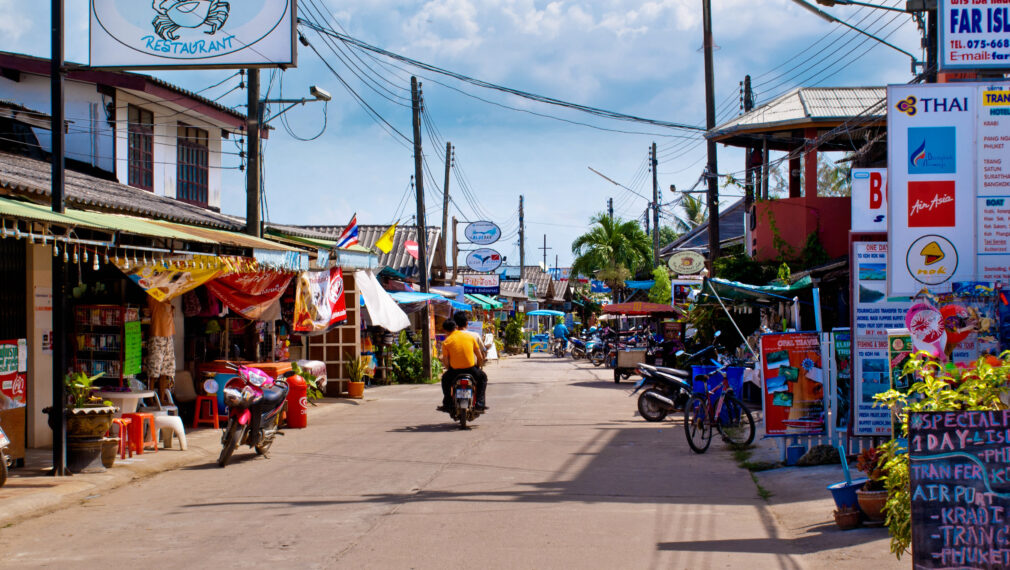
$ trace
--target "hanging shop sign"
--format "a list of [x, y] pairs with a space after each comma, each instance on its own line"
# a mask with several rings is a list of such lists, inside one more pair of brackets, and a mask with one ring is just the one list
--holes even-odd
[[464, 230], [464, 235], [469, 242], [479, 245], [488, 245], [497, 242], [501, 236], [501, 231], [497, 224], [490, 221], [476, 221], [467, 225]]
[[1010, 140], [1010, 84], [937, 84], [888, 87], [889, 186], [888, 215], [890, 246], [888, 291], [890, 295], [914, 295], [923, 288], [936, 292], [949, 292], [952, 284], [958, 281], [1003, 281], [1010, 265], [1010, 170], [1005, 163], [1007, 144]]
[[699, 273], [705, 269], [705, 257], [696, 251], [680, 251], [673, 254], [668, 260], [668, 267], [679, 275], [691, 275]]
[[157, 301], [165, 302], [179, 296], [238, 266], [223, 264], [221, 259], [208, 257], [191, 258], [183, 256], [170, 256], [156, 261], [137, 263], [136, 258], [132, 261], [125, 256], [121, 258], [117, 257], [113, 262], [124, 274]]
[[27, 346], [26, 339], [0, 341], [0, 411], [17, 408], [25, 407], [27, 403], [26, 396], [27, 360]]
[[95, 67], [150, 68], [214, 68], [287, 67], [296, 65], [295, 37], [295, 0], [269, 0], [234, 2], [219, 0], [90, 0], [90, 66]]
[[825, 433], [826, 419], [824, 386], [825, 374], [821, 362], [821, 346], [818, 333], [781, 333], [763, 335], [761, 339], [762, 375], [764, 390], [764, 405], [765, 431], [767, 436], [821, 435]]
[[1005, 513], [1010, 512], [1010, 499], [1004, 482], [1007, 462], [1007, 443], [1003, 436], [1010, 431], [1010, 414], [1005, 411], [954, 411], [950, 412], [914, 412], [909, 414], [908, 448], [910, 468], [912, 563], [914, 568], [1005, 568], [1010, 566], [1010, 551], [1006, 546], [1007, 521]]
[[293, 329], [295, 333], [311, 334], [322, 333], [346, 319], [346, 308], [341, 268], [335, 267], [328, 270], [303, 272], [298, 276], [296, 292]]
[[500, 294], [500, 276], [497, 274], [463, 274], [463, 290], [464, 294], [472, 294], [495, 295]]
[[851, 232], [872, 232], [887, 233], [887, 169], [881, 168], [853, 168], [851, 172]]
[[226, 305], [231, 309], [249, 319], [258, 319], [275, 301], [281, 297], [292, 279], [292, 274], [269, 271], [261, 271], [249, 273], [225, 275], [212, 280], [206, 283], [206, 287]]
[[831, 332], [832, 353], [835, 369], [835, 389], [831, 395], [833, 404], [835, 427], [836, 431], [847, 431], [850, 419], [852, 396], [852, 335], [848, 329], [838, 329]]
[[123, 344], [123, 364], [122, 375], [127, 376], [136, 375], [140, 373], [142, 369], [142, 343], [141, 321], [130, 321], [123, 324], [124, 333]]
[[476, 271], [481, 272], [491, 272], [501, 266], [502, 262], [502, 258], [498, 251], [488, 248], [481, 248], [470, 252], [467, 256], [466, 261], [467, 266]]
[[1010, 11], [1005, 0], [971, 0], [970, 4], [965, 0], [940, 0], [938, 6], [939, 25], [940, 69], [1010, 69]]

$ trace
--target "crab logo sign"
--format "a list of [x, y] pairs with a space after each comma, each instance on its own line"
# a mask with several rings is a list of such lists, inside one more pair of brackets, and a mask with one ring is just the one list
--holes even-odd
[[914, 241], [906, 253], [906, 262], [908, 270], [914, 279], [925, 285], [938, 285], [951, 279], [957, 269], [958, 263], [958, 257], [957, 250], [951, 242], [942, 236], [934, 235], [925, 235]]
[[160, 67], [216, 67], [291, 66], [295, 65], [294, 30], [294, 0], [144, 0], [91, 0], [90, 21], [90, 66], [97, 67], [155, 68]]
[[467, 225], [464, 231], [465, 238], [472, 243], [480, 245], [487, 245], [497, 242], [501, 236], [501, 230], [495, 223], [488, 221], [477, 221]]
[[476, 271], [481, 272], [488, 272], [493, 271], [501, 266], [503, 260], [499, 252], [488, 248], [482, 248], [470, 252], [466, 259], [467, 266]]

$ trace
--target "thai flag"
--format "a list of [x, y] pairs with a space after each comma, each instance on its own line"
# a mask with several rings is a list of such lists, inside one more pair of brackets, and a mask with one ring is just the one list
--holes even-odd
[[358, 244], [358, 227], [356, 218], [356, 214], [354, 214], [351, 220], [343, 232], [338, 239], [336, 245], [337, 248], [344, 248]]

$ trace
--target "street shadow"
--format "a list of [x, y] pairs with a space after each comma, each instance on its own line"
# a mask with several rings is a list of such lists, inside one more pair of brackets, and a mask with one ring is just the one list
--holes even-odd
[[[236, 450], [226, 466], [230, 466], [237, 465], [263, 458], [250, 450], [250, 453], [242, 453], [241, 450]], [[209, 470], [218, 470], [223, 469], [214, 461], [206, 463], [190, 465], [179, 468], [184, 471], [190, 470], [194, 471]]]
[[447, 416], [446, 421], [442, 423], [411, 426], [404, 426], [388, 430], [389, 433], [433, 433], [455, 431], [460, 431], [458, 424], [449, 423], [450, 421]]
[[611, 377], [605, 380], [585, 381], [575, 382], [570, 384], [570, 386], [585, 388], [595, 388], [600, 389], [602, 388], [624, 390], [630, 393], [635, 383], [630, 380], [624, 380], [620, 383], [615, 383]]

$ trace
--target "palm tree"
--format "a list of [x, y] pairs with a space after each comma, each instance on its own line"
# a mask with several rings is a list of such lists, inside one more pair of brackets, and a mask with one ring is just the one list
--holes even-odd
[[628, 221], [598, 213], [591, 220], [591, 227], [588, 232], [578, 237], [572, 244], [572, 252], [576, 257], [572, 266], [572, 273], [589, 276], [595, 275], [614, 290], [638, 269], [651, 262], [652, 254], [650, 241], [637, 221]]
[[690, 231], [706, 221], [708, 217], [707, 208], [702, 199], [694, 197], [689, 194], [684, 194], [680, 205], [686, 215], [682, 218], [676, 218], [678, 233], [685, 233]]

